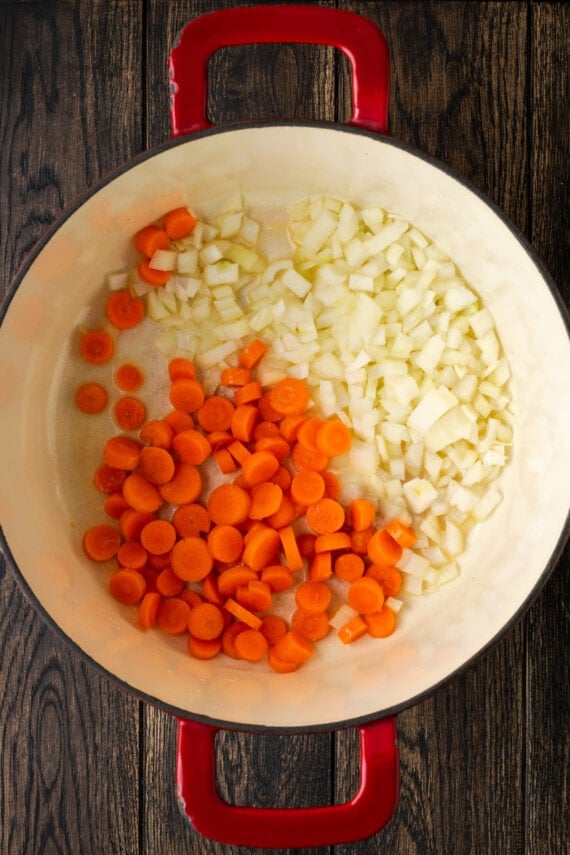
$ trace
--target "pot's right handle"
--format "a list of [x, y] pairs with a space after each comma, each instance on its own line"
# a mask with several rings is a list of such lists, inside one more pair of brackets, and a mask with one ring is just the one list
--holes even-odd
[[306, 808], [262, 808], [232, 805], [221, 799], [216, 786], [215, 736], [220, 728], [184, 718], [178, 720], [177, 778], [177, 793], [181, 808], [197, 831], [206, 837], [236, 846], [282, 849], [331, 846], [370, 837], [386, 825], [394, 813], [399, 796], [399, 766], [395, 718], [389, 717], [360, 726], [360, 787], [354, 798], [344, 804]]
[[176, 137], [213, 126], [207, 117], [207, 67], [210, 56], [222, 47], [269, 42], [309, 43], [335, 46], [346, 54], [352, 65], [352, 95], [353, 109], [349, 124], [386, 134], [388, 130], [388, 111], [390, 68], [388, 47], [383, 35], [371, 21], [353, 12], [326, 7], [294, 5], [270, 5], [221, 9], [198, 17], [186, 25], [170, 55], [169, 66], [171, 85], [171, 114], [172, 136]]

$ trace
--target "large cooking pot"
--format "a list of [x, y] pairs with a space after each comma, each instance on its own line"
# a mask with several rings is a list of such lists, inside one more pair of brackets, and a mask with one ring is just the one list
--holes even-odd
[[[568, 531], [570, 496], [570, 343], [567, 318], [555, 288], [524, 239], [493, 204], [442, 165], [387, 136], [388, 54], [382, 34], [367, 20], [348, 12], [316, 7], [274, 6], [232, 9], [211, 13], [189, 24], [171, 55], [173, 140], [136, 158], [89, 191], [46, 235], [18, 273], [0, 331], [0, 402], [4, 435], [13, 438], [0, 449], [0, 507], [3, 547], [11, 559], [17, 580], [46, 621], [86, 660], [129, 691], [179, 717], [178, 789], [180, 801], [196, 828], [207, 836], [240, 845], [289, 847], [337, 844], [371, 835], [389, 821], [398, 797], [398, 772], [394, 716], [458, 673], [504, 634], [532, 601], [558, 560]], [[137, 631], [132, 614], [109, 599], [103, 571], [84, 559], [81, 536], [100, 511], [99, 497], [88, 483], [109, 426], [73, 417], [72, 331], [101, 305], [105, 274], [132, 262], [131, 235], [175, 206], [189, 204], [201, 215], [210, 215], [233, 188], [254, 206], [279, 205], [312, 194], [329, 194], [397, 212], [430, 236], [458, 265], [493, 314], [510, 366], [515, 431], [512, 458], [500, 482], [505, 500], [469, 541], [458, 578], [430, 597], [409, 600], [397, 630], [389, 639], [345, 647], [332, 637], [302, 670], [285, 676], [222, 657], [207, 663], [189, 658], [176, 641]], [[353, 114], [348, 124], [269, 122], [211, 128], [205, 116], [208, 56], [222, 46], [269, 41], [333, 44], [349, 55], [353, 78]], [[285, 732], [338, 728], [358, 725], [361, 736], [361, 787], [353, 800], [343, 805], [284, 811], [231, 806], [221, 801], [215, 789], [214, 735], [219, 728]], [[120, 338], [130, 358], [144, 360], [149, 376], [163, 366], [142, 332]], [[28, 519], [36, 520], [34, 539], [29, 537]]]

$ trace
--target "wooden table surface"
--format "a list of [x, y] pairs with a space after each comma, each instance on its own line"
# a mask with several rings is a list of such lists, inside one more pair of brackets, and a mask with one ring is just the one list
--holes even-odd
[[[568, 550], [530, 610], [497, 645], [464, 674], [398, 717], [401, 763], [401, 798], [392, 822], [373, 838], [330, 850], [339, 853], [396, 853], [400, 855], [554, 855], [570, 849], [570, 570]], [[393, 135], [433, 155], [469, 179], [499, 205], [526, 236], [569, 301], [569, 206], [568, 202], [570, 5], [546, 2], [340, 2], [319, 4], [356, 10], [379, 24], [389, 41], [392, 64], [391, 128]], [[181, 818], [174, 795], [175, 720], [167, 714], [135, 700], [83, 663], [42, 621], [21, 594], [4, 560], [0, 569], [1, 678], [0, 683], [0, 854], [5, 855], [113, 855], [254, 852], [204, 840]], [[198, 13], [246, 3], [183, 0], [2, 0], [0, 7], [0, 149], [2, 294], [25, 256], [49, 224], [79, 194], [115, 166], [169, 137], [167, 57], [180, 29]], [[272, 45], [223, 50], [213, 58], [208, 106], [214, 122], [273, 115], [342, 121], [347, 115], [347, 64], [330, 48]], [[220, 789], [230, 801], [261, 805], [302, 805], [344, 801], [356, 790], [356, 736], [351, 728], [336, 735], [254, 736], [228, 732], [219, 745]]]

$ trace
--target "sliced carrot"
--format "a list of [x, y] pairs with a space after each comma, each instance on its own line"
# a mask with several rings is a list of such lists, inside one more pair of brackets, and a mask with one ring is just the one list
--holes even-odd
[[82, 335], [79, 345], [80, 352], [83, 358], [91, 364], [98, 365], [108, 362], [112, 359], [115, 351], [115, 343], [113, 337], [105, 330], [88, 330]]
[[241, 605], [232, 598], [228, 598], [223, 607], [234, 617], [239, 621], [245, 623], [249, 627], [256, 630], [260, 628], [262, 622], [261, 618], [256, 615], [248, 609]]
[[228, 367], [221, 370], [220, 381], [221, 385], [232, 387], [243, 387], [251, 382], [251, 373], [250, 369], [242, 367]]
[[306, 662], [313, 655], [314, 651], [313, 645], [297, 630], [290, 629], [282, 638], [278, 640], [273, 649], [276, 655], [280, 660], [301, 663]]
[[144, 305], [142, 301], [139, 297], [133, 297], [127, 289], [113, 292], [107, 300], [106, 309], [106, 315], [109, 322], [116, 328], [120, 330], [125, 330], [130, 329], [138, 325], [144, 319]]
[[141, 628], [148, 629], [156, 625], [158, 608], [161, 601], [161, 593], [153, 591], [147, 591], [144, 595], [138, 609], [138, 621]]
[[234, 648], [238, 658], [248, 662], [258, 662], [265, 658], [269, 645], [261, 630], [248, 629], [236, 635], [234, 644]]
[[237, 463], [230, 453], [226, 448], [219, 448], [213, 452], [213, 457], [218, 465], [220, 472], [226, 475], [236, 471], [238, 468]]
[[122, 569], [113, 574], [109, 580], [109, 590], [112, 596], [120, 602], [127, 605], [134, 605], [140, 602], [143, 597], [146, 590], [146, 582], [144, 578], [138, 571], [130, 569]]
[[287, 416], [282, 419], [279, 426], [280, 433], [283, 437], [290, 445], [297, 441], [298, 433], [300, 426], [306, 421], [308, 417], [302, 413], [297, 415]]
[[383, 591], [386, 598], [396, 596], [400, 590], [402, 583], [402, 575], [399, 569], [395, 567], [372, 564], [366, 568], [365, 575], [369, 576], [379, 583]]
[[158, 573], [156, 580], [156, 585], [158, 592], [164, 596], [171, 597], [180, 595], [184, 589], [184, 582], [174, 573], [170, 567], [166, 567]]
[[300, 554], [295, 533], [291, 525], [280, 528], [278, 533], [281, 543], [287, 565], [292, 572], [302, 569], [304, 565], [303, 559]]
[[358, 498], [351, 501], [349, 505], [348, 514], [351, 527], [356, 531], [362, 531], [368, 529], [373, 525], [376, 513], [376, 509], [372, 502], [363, 498]]
[[365, 564], [361, 556], [353, 552], [346, 552], [337, 556], [334, 563], [334, 571], [336, 576], [346, 582], [353, 582], [360, 578], [364, 574]]
[[316, 439], [318, 433], [325, 424], [324, 418], [314, 416], [306, 418], [297, 430], [296, 441], [309, 450], [315, 452], [320, 452], [324, 454], [328, 457], [317, 444]]
[[108, 396], [107, 392], [103, 386], [96, 382], [87, 382], [77, 388], [74, 399], [76, 407], [83, 413], [91, 415], [97, 414], [103, 411], [107, 405], [108, 401]]
[[165, 215], [163, 220], [164, 230], [169, 238], [174, 241], [183, 239], [192, 233], [197, 223], [197, 219], [193, 213], [186, 207], [179, 207], [170, 211]]
[[327, 612], [323, 611], [319, 613], [308, 613], [298, 608], [291, 617], [291, 627], [299, 632], [312, 643], [320, 640], [326, 636], [330, 630], [329, 617]]
[[171, 551], [171, 565], [174, 572], [183, 580], [189, 582], [197, 582], [206, 577], [213, 567], [213, 560], [205, 541], [196, 536], [190, 536], [176, 542]]
[[234, 484], [221, 484], [210, 493], [207, 502], [208, 513], [212, 521], [218, 524], [239, 525], [247, 519], [251, 505], [251, 498], [247, 491]]
[[249, 513], [250, 519], [260, 520], [265, 519], [278, 511], [281, 505], [283, 497], [283, 492], [279, 485], [266, 481], [254, 486], [251, 491], [251, 495], [252, 501]]
[[275, 649], [276, 645], [269, 648], [268, 655], [268, 662], [271, 668], [278, 673], [290, 673], [295, 671], [300, 667], [301, 663], [300, 661], [287, 660], [280, 658], [277, 654]]
[[234, 440], [227, 445], [227, 450], [237, 462], [241, 466], [246, 459], [250, 457], [252, 453], [242, 441], [238, 440]]
[[210, 530], [211, 522], [210, 517], [205, 507], [198, 503], [192, 502], [177, 508], [172, 517], [172, 522], [176, 530], [179, 537], [197, 536], [201, 533], [206, 533]]
[[348, 589], [347, 598], [348, 603], [357, 611], [361, 614], [371, 614], [380, 610], [384, 602], [384, 594], [380, 585], [372, 578], [368, 576], [363, 576], [352, 583]]
[[327, 498], [323, 498], [307, 508], [306, 516], [307, 522], [313, 531], [319, 534], [328, 534], [339, 531], [345, 523], [345, 511], [341, 504], [335, 500]]
[[325, 482], [321, 474], [316, 471], [306, 470], [294, 476], [291, 483], [291, 495], [294, 500], [300, 504], [308, 506], [314, 504], [324, 497], [325, 489]]
[[86, 531], [83, 537], [83, 548], [85, 553], [92, 561], [103, 562], [108, 560], [115, 556], [121, 544], [121, 539], [120, 532], [112, 526], [105, 524], [99, 524], [92, 527]]
[[350, 532], [350, 547], [352, 551], [360, 555], [366, 555], [367, 553], [368, 544], [375, 531], [372, 527], [357, 531], [353, 529]]
[[323, 581], [329, 579], [332, 575], [332, 558], [331, 553], [327, 551], [328, 552], [315, 553], [309, 562], [308, 573], [308, 579], [314, 581]]
[[344, 644], [353, 643], [367, 633], [368, 629], [367, 625], [363, 618], [359, 615], [356, 615], [344, 624], [338, 631], [338, 637]]
[[188, 619], [188, 628], [193, 637], [203, 640], [211, 640], [219, 637], [224, 629], [224, 620], [221, 609], [213, 603], [206, 602], [194, 606], [190, 611]]
[[169, 395], [170, 402], [175, 409], [179, 409], [188, 413], [194, 413], [198, 411], [203, 404], [205, 399], [205, 394], [203, 385], [199, 380], [190, 378], [183, 377], [172, 381], [170, 386]]
[[156, 485], [160, 485], [168, 483], [174, 475], [175, 471], [175, 463], [173, 457], [166, 449], [154, 446], [148, 446], [143, 448], [140, 455], [139, 466], [141, 473], [152, 483]]
[[251, 441], [256, 423], [259, 419], [259, 411], [257, 407], [251, 404], [243, 404], [236, 407], [233, 413], [231, 423], [231, 432], [235, 439], [245, 442]]
[[114, 419], [117, 424], [122, 430], [131, 431], [137, 430], [142, 427], [146, 418], [146, 409], [144, 403], [139, 399], [133, 396], [123, 396], [115, 402], [112, 412]]
[[169, 361], [168, 368], [168, 372], [170, 380], [173, 381], [180, 379], [196, 379], [196, 370], [193, 362], [186, 357], [174, 357]]
[[247, 540], [242, 556], [243, 562], [254, 570], [260, 571], [265, 567], [275, 562], [279, 550], [280, 538], [279, 533], [266, 525], [253, 533]]
[[267, 614], [262, 620], [259, 630], [265, 637], [269, 645], [273, 646], [277, 641], [285, 635], [288, 630], [288, 626], [285, 620], [280, 616], [273, 614]]
[[235, 404], [239, 406], [252, 403], [259, 400], [263, 394], [261, 384], [257, 381], [251, 381], [238, 388], [235, 393]]
[[253, 433], [253, 440], [256, 442], [262, 439], [281, 436], [278, 424], [274, 422], [261, 420], [256, 424]]
[[275, 473], [269, 480], [273, 483], [277, 484], [281, 487], [283, 491], [289, 490], [292, 481], [292, 477], [290, 472], [286, 466], [281, 465]]
[[161, 270], [156, 268], [151, 265], [151, 259], [148, 258], [144, 258], [137, 267], [137, 272], [140, 279], [151, 286], [158, 287], [164, 286], [171, 279], [171, 272], [167, 270]]
[[405, 525], [401, 520], [395, 518], [388, 523], [385, 527], [385, 529], [396, 542], [403, 548], [409, 548], [416, 542], [417, 537], [410, 527]]
[[135, 470], [139, 466], [140, 456], [143, 446], [136, 440], [132, 438], [124, 436], [113, 436], [106, 441], [103, 451], [103, 457], [104, 461], [108, 466], [129, 471]]
[[170, 552], [176, 541], [177, 535], [174, 525], [169, 521], [162, 519], [157, 519], [150, 522], [142, 529], [140, 537], [141, 543], [145, 550], [151, 554], [158, 555]]
[[121, 517], [122, 513], [130, 507], [121, 492], [117, 491], [118, 492], [109, 493], [105, 499], [103, 504], [103, 508], [106, 514], [112, 518], [117, 520]]
[[367, 626], [368, 632], [372, 637], [381, 638], [387, 637], [393, 633], [396, 627], [396, 617], [394, 613], [388, 606], [384, 605], [379, 611], [371, 614], [364, 615], [363, 618]]
[[197, 591], [193, 589], [188, 588], [184, 588], [179, 597], [184, 600], [188, 604], [191, 609], [196, 605], [205, 601], [205, 599], [202, 594]]
[[233, 437], [229, 431], [211, 431], [206, 435], [212, 449], [215, 450], [222, 448], [227, 448], [232, 443]]
[[[265, 518], [267, 523], [273, 528], [278, 529], [284, 528], [290, 525], [297, 518], [297, 511], [296, 507], [287, 495], [283, 495], [283, 490], [279, 485], [275, 485], [281, 492], [281, 501], [276, 511]], [[265, 487], [263, 484], [258, 487]]]
[[167, 249], [170, 245], [169, 237], [165, 231], [154, 225], [150, 225], [143, 228], [136, 233], [134, 239], [135, 246], [140, 253], [150, 258], [154, 254], [157, 249]]
[[276, 383], [269, 393], [269, 402], [276, 411], [284, 416], [291, 415], [297, 415], [303, 412], [308, 405], [310, 396], [307, 384], [302, 380], [292, 377], [286, 377]]
[[143, 475], [138, 472], [132, 472], [125, 480], [123, 487], [123, 495], [131, 507], [135, 510], [141, 512], [148, 512], [152, 513], [160, 508], [163, 502], [163, 498], [156, 486], [146, 479]]
[[125, 541], [119, 548], [116, 555], [117, 560], [120, 566], [124, 568], [140, 570], [147, 563], [147, 551], [141, 543], [137, 541]]
[[203, 595], [207, 601], [216, 605], [222, 606], [226, 598], [220, 594], [218, 586], [218, 573], [213, 569], [201, 582], [201, 589]]
[[171, 445], [173, 435], [173, 431], [169, 424], [164, 420], [156, 420], [149, 421], [140, 428], [139, 436], [142, 441], [158, 448], [169, 449]]
[[263, 568], [261, 572], [261, 581], [267, 584], [270, 588], [272, 592], [281, 592], [292, 588], [294, 583], [292, 570], [282, 565], [270, 565]]
[[323, 424], [317, 432], [315, 438], [315, 442], [318, 449], [329, 457], [334, 457], [342, 455], [348, 452], [351, 446], [352, 440], [352, 436], [347, 426], [338, 419], [330, 419]]
[[223, 652], [228, 656], [237, 660], [238, 656], [235, 647], [235, 642], [237, 635], [244, 631], [249, 629], [249, 625], [242, 621], [235, 620], [228, 624], [224, 629], [221, 636], [221, 643]]
[[144, 382], [144, 375], [141, 369], [136, 365], [132, 363], [124, 363], [116, 369], [114, 376], [114, 381], [118, 388], [126, 392], [133, 392], [139, 390], [142, 386]]
[[126, 470], [113, 467], [103, 464], [95, 470], [93, 481], [95, 487], [100, 491], [106, 493], [111, 493], [120, 490], [126, 477]]
[[212, 450], [211, 446], [207, 438], [203, 434], [196, 430], [190, 429], [181, 432], [175, 435], [172, 441], [172, 447], [182, 461], [195, 466], [202, 464], [211, 454]]
[[256, 613], [268, 611], [271, 607], [272, 603], [272, 592], [270, 587], [267, 582], [258, 579], [250, 581], [246, 586], [239, 586], [235, 593], [235, 598], [239, 604]]
[[291, 460], [296, 470], [299, 472], [307, 470], [314, 470], [322, 473], [327, 467], [329, 463], [328, 457], [318, 450], [312, 450], [301, 443], [297, 441], [292, 448], [291, 455]]
[[254, 486], [266, 481], [274, 475], [279, 468], [279, 461], [271, 451], [256, 451], [243, 461], [242, 466], [243, 477], [250, 486]]
[[329, 470], [320, 471], [325, 483], [325, 496], [336, 500], [340, 497], [341, 491], [341, 486], [340, 481], [337, 475]]
[[222, 648], [222, 643], [220, 639], [205, 640], [199, 639], [189, 634], [187, 645], [189, 654], [194, 658], [201, 660], [209, 660], [216, 657]]
[[351, 542], [350, 535], [346, 532], [335, 532], [319, 535], [315, 540], [315, 553], [327, 552], [331, 552], [348, 549], [351, 547]]
[[267, 351], [266, 345], [260, 339], [255, 339], [239, 353], [239, 364], [244, 367], [251, 369], [260, 361]]
[[243, 537], [239, 529], [232, 525], [224, 524], [217, 524], [212, 527], [208, 533], [207, 542], [208, 548], [214, 560], [227, 564], [231, 564], [237, 562], [241, 555], [244, 546]]
[[193, 429], [195, 425], [193, 417], [187, 412], [177, 409], [175, 409], [163, 417], [162, 421], [166, 423], [171, 430], [173, 436], [183, 431]]
[[159, 486], [159, 491], [164, 501], [177, 505], [192, 503], [199, 497], [202, 490], [202, 477], [199, 470], [194, 466], [183, 461], [181, 461], [175, 464], [175, 472], [171, 480], [167, 483]]
[[204, 430], [209, 432], [214, 431], [226, 431], [230, 429], [235, 406], [229, 399], [219, 395], [211, 395], [204, 399], [204, 402], [197, 412], [197, 418], [199, 423]]
[[257, 572], [251, 568], [244, 565], [238, 565], [227, 569], [221, 572], [218, 578], [218, 589], [221, 595], [227, 597], [232, 596], [239, 586], [246, 585], [251, 581], [257, 580], [258, 576]]
[[264, 392], [257, 402], [257, 406], [259, 411], [259, 415], [261, 420], [275, 423], [280, 422], [284, 415], [278, 411], [272, 406], [269, 395], [269, 392]]
[[322, 581], [315, 581], [307, 580], [298, 585], [295, 592], [295, 601], [298, 608], [308, 614], [318, 614], [328, 609], [332, 596], [331, 591], [327, 585]]
[[141, 531], [146, 525], [155, 518], [152, 513], [135, 511], [130, 505], [127, 510], [122, 514], [119, 520], [119, 525], [121, 532], [126, 539], [131, 540], [139, 540]]
[[162, 600], [158, 607], [157, 616], [157, 624], [164, 632], [174, 635], [181, 634], [187, 630], [189, 617], [191, 612], [190, 606], [182, 599], [178, 597], [170, 597]]
[[367, 553], [372, 563], [384, 566], [393, 566], [398, 562], [402, 555], [403, 549], [385, 529], [378, 529], [371, 537], [367, 545]]
[[262, 437], [256, 440], [254, 447], [254, 451], [269, 451], [277, 458], [280, 463], [282, 463], [290, 456], [290, 446], [283, 437], [278, 435], [276, 436], [272, 436]]

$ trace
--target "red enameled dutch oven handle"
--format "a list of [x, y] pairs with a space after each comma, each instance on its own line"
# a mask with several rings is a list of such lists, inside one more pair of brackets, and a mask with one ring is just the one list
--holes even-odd
[[370, 20], [348, 11], [316, 6], [277, 5], [232, 8], [215, 11], [196, 18], [185, 27], [170, 55], [169, 68], [171, 88], [171, 114], [172, 136], [177, 137], [213, 126], [207, 117], [207, 81], [208, 60], [213, 53], [224, 47], [259, 43], [307, 43], [335, 46], [346, 54], [351, 63], [352, 77], [352, 114], [347, 124], [387, 134], [390, 68], [388, 47], [383, 35]]
[[[299, 809], [259, 808], [231, 805], [221, 799], [216, 786], [216, 763], [215, 736], [219, 729], [193, 720], [179, 719], [177, 762], [177, 792], [181, 807], [198, 832], [219, 842], [265, 848], [291, 848], [335, 845], [368, 837], [380, 830], [393, 815], [399, 795], [399, 765], [394, 718], [386, 718], [360, 726], [360, 786], [355, 798], [343, 804]], [[344, 52], [351, 62], [353, 111], [348, 124], [382, 133], [388, 134], [389, 71], [389, 51], [382, 33], [368, 20], [354, 13], [325, 7], [276, 5], [223, 9], [200, 16], [186, 26], [170, 55], [171, 111], [172, 136], [177, 137], [213, 126], [207, 117], [208, 61], [212, 54], [223, 47], [260, 43], [309, 43], [335, 46]]]
[[219, 842], [240, 846], [284, 849], [331, 846], [371, 837], [391, 819], [397, 804], [399, 787], [399, 767], [395, 720], [389, 717], [359, 726], [360, 740], [360, 788], [352, 800], [341, 804], [308, 808], [261, 808], [232, 805], [220, 798], [216, 784], [215, 736], [219, 728], [184, 719], [179, 719], [177, 765], [177, 794], [181, 808], [198, 832]]

